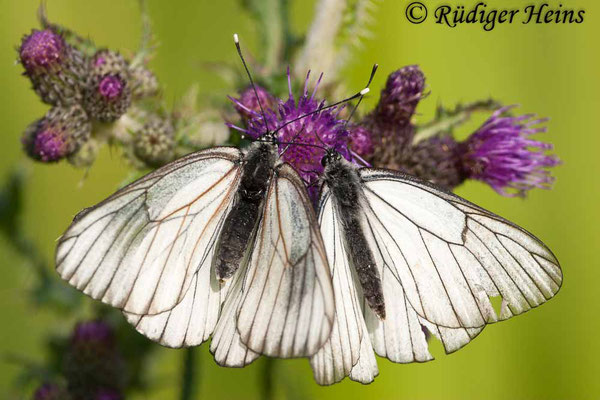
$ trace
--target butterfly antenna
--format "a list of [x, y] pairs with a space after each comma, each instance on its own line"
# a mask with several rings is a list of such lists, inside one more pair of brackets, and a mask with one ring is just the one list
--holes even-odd
[[[345, 123], [344, 128], [345, 129], [349, 123], [349, 122], [353, 116], [363, 99], [364, 95], [361, 95], [357, 103], [353, 108], [350, 113]], [[373, 79], [378, 68], [378, 64], [374, 64], [367, 84], [366, 87], [368, 89]]]
[[270, 132], [266, 115], [262, 103], [260, 99], [253, 79], [249, 69], [245, 60], [243, 56], [239, 42], [239, 38], [236, 32], [233, 36], [234, 42], [239, 56], [241, 60], [248, 77], [256, 99], [259, 105], [261, 113], [266, 129], [266, 133]]
[[359, 92], [345, 99], [339, 101], [327, 106], [321, 107], [315, 110], [302, 115], [287, 122], [275, 129], [273, 133], [275, 134], [284, 128], [292, 123], [296, 122], [300, 120], [328, 109], [333, 108], [363, 96], [368, 93], [370, 89], [366, 87]]

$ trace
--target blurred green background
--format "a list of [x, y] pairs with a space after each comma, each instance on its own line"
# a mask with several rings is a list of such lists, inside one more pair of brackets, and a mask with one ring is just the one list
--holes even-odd
[[[502, 25], [487, 33], [478, 24], [451, 29], [428, 21], [420, 25], [409, 25], [404, 16], [405, 0], [383, 0], [373, 15], [372, 33], [344, 71], [347, 88], [360, 88], [375, 61], [381, 65], [373, 86], [377, 94], [389, 72], [406, 64], [420, 64], [426, 75], [431, 94], [418, 109], [425, 121], [440, 101], [447, 105], [493, 96], [508, 104], [519, 103], [522, 111], [550, 117], [549, 132], [539, 138], [553, 143], [564, 164], [555, 170], [557, 181], [552, 191], [533, 190], [526, 200], [502, 198], [480, 183], [470, 183], [458, 189], [459, 194], [525, 227], [546, 242], [561, 262], [566, 280], [560, 294], [546, 305], [523, 316], [490, 327], [469, 346], [447, 357], [438, 343], [432, 343], [436, 360], [427, 364], [397, 365], [380, 358], [380, 376], [369, 387], [347, 381], [326, 389], [315, 385], [307, 360], [275, 361], [276, 396], [299, 398], [345, 399], [349, 398], [414, 399], [600, 399], [600, 343], [595, 336], [600, 329], [598, 290], [599, 285], [600, 209], [600, 156], [600, 73], [600, 3], [590, 0], [565, 0], [565, 7], [585, 8], [585, 22], [578, 25]], [[31, 167], [32, 175], [28, 182], [24, 218], [25, 227], [50, 261], [56, 240], [76, 212], [108, 196], [127, 174], [127, 166], [106, 148], [84, 181], [84, 173], [64, 164], [48, 167], [23, 160], [19, 138], [25, 126], [45, 112], [14, 59], [22, 35], [38, 25], [35, 16], [39, 0], [0, 0], [0, 118], [0, 178], [15, 168]], [[188, 0], [149, 0], [150, 11], [161, 47], [151, 66], [165, 86], [167, 99], [171, 102], [197, 81], [203, 93], [226, 92], [224, 83], [200, 66], [207, 61], [237, 62], [230, 34], [237, 32], [245, 39], [247, 52], [256, 52], [255, 27], [237, 1]], [[35, 276], [0, 236], [0, 358], [11, 352], [41, 360], [46, 332], [69, 332], [72, 321], [60, 321], [56, 314], [32, 306], [27, 295]], [[134, 0], [50, 0], [47, 5], [50, 18], [106, 46], [124, 51], [136, 48], [140, 23], [137, 5]], [[206, 344], [197, 349], [199, 357], [199, 398], [257, 398], [262, 361], [243, 369], [228, 369], [215, 366]], [[141, 399], [173, 399], [179, 391], [182, 350], [159, 349], [152, 360], [151, 379], [155, 385]], [[314, 2], [297, 0], [293, 6], [293, 27], [299, 33], [305, 30], [313, 16]], [[0, 397], [10, 388], [19, 368], [2, 360], [0, 364]], [[488, 1], [491, 6], [524, 6], [524, 1]], [[363, 112], [374, 106], [377, 95], [365, 103]], [[429, 5], [439, 5], [438, 1], [424, 1]]]

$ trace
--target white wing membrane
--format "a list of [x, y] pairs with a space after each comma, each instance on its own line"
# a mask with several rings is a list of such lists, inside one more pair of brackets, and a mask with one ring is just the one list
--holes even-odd
[[217, 148], [196, 153], [161, 168], [119, 191], [101, 203], [79, 214], [59, 241], [56, 256], [57, 270], [62, 278], [92, 297], [130, 313], [141, 315], [152, 315], [171, 310], [183, 300], [192, 281], [196, 280], [196, 286], [207, 284], [198, 280], [206, 274], [197, 274], [201, 265], [206, 263], [222, 219], [230, 207], [238, 184], [240, 172], [237, 162], [241, 156], [239, 150], [232, 148]]
[[334, 317], [334, 300], [325, 250], [311, 204], [301, 179], [287, 164], [279, 168], [266, 196], [263, 216], [257, 232], [243, 287], [244, 296], [241, 300], [238, 314], [237, 327], [243, 343], [255, 352], [276, 357], [300, 357], [314, 355], [329, 337]]
[[224, 305], [222, 313], [215, 330], [211, 343], [210, 350], [213, 355], [218, 365], [229, 367], [242, 367], [249, 364], [259, 357], [259, 354], [251, 350], [242, 342], [237, 327], [237, 314], [240, 307], [243, 296], [242, 288], [244, 279], [243, 271], [239, 271], [234, 277], [231, 292]]
[[171, 310], [156, 315], [138, 315], [124, 312], [128, 322], [132, 324], [138, 331], [150, 339], [159, 343], [164, 346], [175, 348], [195, 346], [199, 345], [208, 339], [213, 332], [221, 313], [221, 308], [228, 292], [230, 282], [219, 283], [211, 267], [213, 250], [209, 255], [196, 273], [189, 289], [181, 302]]

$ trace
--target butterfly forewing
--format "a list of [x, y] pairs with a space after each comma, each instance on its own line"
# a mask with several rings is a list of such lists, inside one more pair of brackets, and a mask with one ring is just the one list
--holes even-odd
[[239, 162], [242, 153], [233, 148], [217, 148], [196, 153], [161, 168], [117, 192], [106, 200], [79, 214], [59, 241], [56, 254], [57, 270], [62, 278], [92, 297], [131, 313], [142, 315], [159, 313], [170, 310], [183, 300], [200, 266], [207, 261], [222, 219], [232, 204], [240, 173]]

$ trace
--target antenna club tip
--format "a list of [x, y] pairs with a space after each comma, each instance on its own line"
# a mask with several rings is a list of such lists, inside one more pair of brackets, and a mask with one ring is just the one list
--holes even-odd
[[237, 45], [239, 42], [239, 38], [237, 33], [234, 33], [233, 36], [234, 41]]
[[364, 95], [363, 96], [370, 92], [370, 89], [368, 88], [364, 88], [364, 89], [360, 91], [360, 95]]

